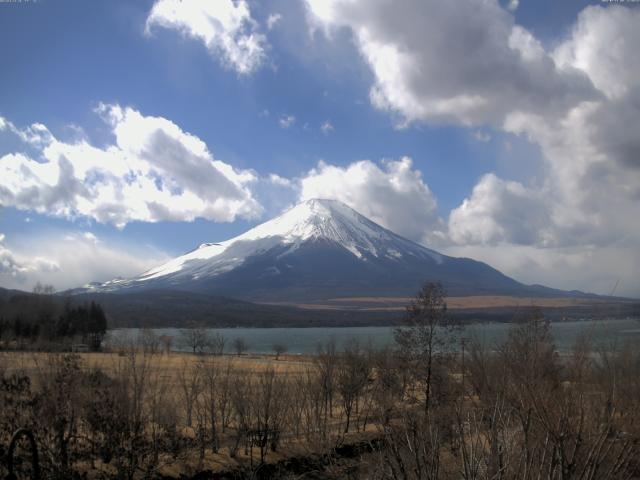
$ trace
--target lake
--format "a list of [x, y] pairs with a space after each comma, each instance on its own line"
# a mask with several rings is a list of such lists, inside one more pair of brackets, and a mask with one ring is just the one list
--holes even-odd
[[[287, 346], [289, 354], [305, 354], [315, 352], [318, 344], [326, 342], [334, 337], [338, 347], [355, 338], [362, 344], [371, 344], [376, 347], [383, 347], [393, 341], [393, 327], [335, 327], [313, 328], [222, 328], [209, 330], [223, 335], [227, 342], [227, 351], [231, 351], [231, 344], [235, 338], [243, 338], [248, 344], [250, 353], [272, 353], [274, 344], [279, 343]], [[628, 318], [591, 321], [552, 322], [552, 332], [559, 352], [568, 351], [582, 333], [589, 333], [596, 344], [607, 347], [640, 341], [640, 320]], [[460, 337], [479, 339], [488, 346], [496, 345], [504, 340], [512, 324], [500, 323], [469, 324], [460, 333]], [[174, 328], [152, 329], [158, 335], [174, 336], [173, 349], [177, 351], [189, 350], [185, 345], [181, 345], [181, 330]], [[113, 335], [124, 336], [133, 339], [139, 334], [140, 329], [119, 329], [109, 332]]]

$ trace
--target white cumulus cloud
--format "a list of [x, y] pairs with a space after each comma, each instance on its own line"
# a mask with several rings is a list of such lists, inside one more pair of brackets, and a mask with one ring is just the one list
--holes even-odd
[[[203, 141], [162, 117], [145, 116], [135, 109], [103, 104], [97, 110], [113, 132], [115, 143], [102, 147], [93, 146], [85, 140], [69, 143], [60, 141], [47, 132], [47, 141], [40, 144], [40, 158], [32, 158], [22, 153], [10, 153], [0, 158], [0, 175], [3, 179], [0, 189], [0, 204], [51, 215], [70, 218], [81, 216], [121, 227], [132, 221], [156, 222], [165, 220], [186, 221], [202, 218], [220, 222], [230, 222], [238, 217], [253, 218], [262, 214], [262, 208], [252, 195], [248, 186], [258, 178], [252, 171], [239, 170], [213, 156]], [[23, 130], [29, 132], [33, 127]]]
[[637, 216], [637, 203], [640, 196], [640, 138], [636, 129], [640, 118], [640, 63], [633, 53], [633, 44], [640, 40], [640, 35], [635, 27], [640, 21], [640, 12], [619, 7], [606, 8], [590, 7], [582, 11], [568, 39], [557, 47], [552, 55], [562, 70], [580, 72], [590, 79], [600, 93], [596, 98], [587, 98], [562, 112], [537, 112], [517, 110], [507, 114], [502, 129], [524, 137], [540, 147], [547, 175], [541, 182], [527, 186], [490, 176], [483, 177], [468, 198], [451, 213], [449, 222], [451, 238], [459, 244], [492, 244], [503, 242], [543, 246], [592, 246], [609, 247], [622, 241], [640, 243], [640, 224], [628, 220]]
[[495, 244], [503, 242], [526, 245], [547, 243], [549, 234], [546, 230], [550, 225], [550, 213], [544, 197], [538, 190], [528, 188], [518, 182], [502, 180], [493, 174], [486, 174], [474, 188], [471, 196], [449, 214], [449, 233], [452, 240], [460, 244]]
[[533, 111], [561, 110], [575, 104], [578, 99], [595, 93], [588, 79], [574, 70], [557, 68], [552, 58], [545, 54], [540, 44], [528, 31], [514, 23], [513, 15], [501, 7], [496, 0], [462, 0], [454, 2], [435, 0], [412, 0], [401, 2], [386, 0], [372, 2], [365, 0], [306, 0], [313, 29], [319, 24], [326, 33], [338, 28], [346, 28], [351, 31], [362, 56], [374, 74], [375, 82], [370, 91], [371, 102], [377, 107], [399, 114], [405, 122], [418, 121], [456, 123], [468, 125], [488, 123], [500, 125], [506, 114], [515, 109]]
[[213, 56], [219, 57], [223, 64], [242, 74], [250, 74], [264, 64], [268, 47], [267, 39], [259, 30], [257, 22], [253, 19], [247, 1], [219, 0], [210, 1], [196, 0], [157, 0], [153, 6], [146, 21], [146, 32], [151, 32], [154, 27], [160, 27], [177, 30], [186, 37], [190, 37], [201, 41]]
[[135, 245], [118, 246], [102, 241], [93, 234], [86, 235], [90, 232], [66, 232], [57, 231], [32, 235], [27, 238], [15, 238], [11, 248], [7, 246], [3, 235], [0, 235], [0, 287], [29, 290], [38, 282], [51, 285], [58, 291], [79, 286], [95, 281], [105, 281], [120, 276], [130, 277], [138, 274], [167, 260], [167, 255], [149, 246]]
[[369, 160], [353, 162], [345, 167], [337, 166], [321, 162], [299, 180], [300, 192], [300, 200], [315, 198], [328, 198], [340, 200], [369, 218], [393, 231], [416, 241], [432, 243], [440, 241], [443, 235], [444, 225], [437, 212], [437, 203], [429, 187], [425, 184], [419, 171], [414, 169], [412, 160], [407, 156], [397, 160], [385, 160], [379, 165]]
[[621, 96], [638, 86], [640, 75], [640, 59], [637, 53], [637, 41], [640, 34], [638, 28], [640, 13], [637, 8], [631, 8], [618, 5], [611, 5], [606, 8], [597, 6], [589, 6], [581, 12], [568, 40], [560, 44], [552, 54], [555, 61], [561, 69], [567, 70], [576, 69], [585, 73], [597, 88], [611, 98]]
[[10, 288], [16, 288], [26, 283], [31, 276], [38, 276], [44, 274], [50, 274], [59, 271], [59, 265], [54, 261], [39, 256], [27, 257], [22, 257], [14, 253], [5, 243], [5, 235], [0, 233], [0, 285], [6, 286]]

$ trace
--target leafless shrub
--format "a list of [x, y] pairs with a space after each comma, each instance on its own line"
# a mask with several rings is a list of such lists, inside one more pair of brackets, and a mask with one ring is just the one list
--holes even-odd
[[224, 368], [218, 360], [203, 360], [198, 363], [197, 367], [201, 381], [201, 394], [198, 400], [198, 410], [202, 419], [205, 430], [208, 433], [205, 437], [214, 453], [218, 453], [220, 442], [220, 426], [222, 422], [222, 402], [220, 402], [220, 397], [219, 388], [222, 384], [222, 379]]
[[334, 397], [336, 389], [336, 373], [338, 365], [338, 357], [335, 338], [331, 338], [324, 344], [318, 344], [315, 362], [318, 374], [318, 380], [322, 397], [322, 404], [319, 412], [316, 407], [316, 412], [322, 414], [322, 424], [318, 426], [323, 439], [327, 439], [329, 418], [333, 416], [334, 402]]
[[81, 375], [80, 358], [76, 355], [67, 355], [51, 354], [46, 357], [45, 363], [39, 369], [40, 376], [39, 380], [40, 390], [37, 411], [38, 417], [41, 421], [39, 430], [42, 441], [42, 453], [43, 461], [48, 464], [56, 476], [63, 477], [71, 475], [71, 469], [73, 442], [78, 441], [78, 424], [80, 416], [80, 405], [76, 394], [80, 387]]
[[205, 352], [209, 348], [211, 341], [209, 334], [206, 329], [197, 327], [185, 328], [180, 331], [180, 338], [183, 346], [194, 354], [200, 354]]
[[346, 418], [345, 428], [344, 432], [348, 434], [353, 410], [358, 414], [359, 403], [364, 390], [370, 379], [371, 365], [369, 360], [356, 341], [352, 341], [345, 347], [340, 364], [337, 370], [337, 389], [341, 398], [343, 411]]
[[284, 343], [276, 343], [271, 347], [274, 352], [276, 356], [276, 360], [278, 360], [280, 356], [281, 355], [287, 352], [288, 348]]
[[233, 348], [238, 356], [242, 355], [243, 353], [247, 351], [249, 347], [245, 339], [241, 337], [239, 337], [233, 340]]
[[137, 340], [143, 352], [149, 354], [153, 355], [159, 353], [160, 345], [160, 340], [153, 330], [149, 329], [142, 329], [139, 334]]
[[185, 423], [187, 427], [192, 427], [193, 409], [202, 388], [202, 380], [201, 375], [204, 370], [194, 365], [186, 359], [182, 361], [182, 365], [178, 371], [178, 381], [180, 397], [185, 414]]
[[223, 355], [226, 343], [226, 340], [223, 335], [218, 332], [217, 331], [214, 335], [210, 336], [209, 341], [209, 351], [215, 355]]

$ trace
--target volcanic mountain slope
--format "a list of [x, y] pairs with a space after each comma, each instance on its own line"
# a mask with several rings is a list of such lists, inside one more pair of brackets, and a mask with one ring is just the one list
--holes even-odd
[[334, 200], [315, 199], [298, 204], [281, 215], [254, 228], [239, 236], [220, 243], [204, 243], [194, 250], [131, 279], [120, 279], [88, 286], [82, 291], [124, 293], [155, 289], [178, 290], [229, 296], [257, 301], [306, 300], [353, 296], [412, 295], [425, 280], [441, 281], [449, 295], [476, 295], [491, 294], [514, 295], [558, 295], [567, 293], [538, 286], [526, 286], [508, 277], [486, 264], [469, 259], [449, 257], [404, 238], [373, 222], [342, 203]]

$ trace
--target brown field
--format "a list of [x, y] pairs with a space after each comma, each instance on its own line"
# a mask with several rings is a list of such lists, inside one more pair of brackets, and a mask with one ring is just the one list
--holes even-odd
[[[312, 363], [312, 358], [299, 355], [291, 356], [281, 355], [277, 361], [274, 355], [245, 354], [240, 356], [228, 354], [220, 356], [202, 355], [196, 355], [188, 353], [172, 352], [168, 354], [156, 354], [147, 356], [151, 361], [151, 368], [162, 375], [168, 382], [169, 386], [177, 384], [177, 376], [179, 371], [186, 366], [191, 368], [204, 359], [225, 364], [230, 361], [237, 370], [259, 374], [271, 368], [278, 374], [290, 376], [303, 373]], [[0, 352], [0, 365], [5, 373], [18, 372], [31, 375], [45, 365], [49, 356], [54, 354], [42, 352], [12, 351]], [[121, 367], [126, 358], [123, 354], [112, 352], [75, 353], [79, 357], [83, 366], [87, 369], [99, 368], [106, 373], [113, 375]]]
[[[512, 307], [531, 307], [529, 306], [556, 308], [579, 307], [624, 303], [624, 301], [594, 298], [559, 297], [551, 298], [504, 296], [481, 296], [447, 297], [447, 307], [455, 310]], [[286, 305], [315, 310], [336, 310], [353, 309], [365, 311], [403, 311], [413, 298], [407, 297], [344, 297], [317, 301], [312, 303], [278, 302], [268, 303], [274, 305]]]
[[[154, 395], [153, 388], [160, 392], [164, 402], [174, 410], [177, 416], [180, 434], [194, 443], [197, 439], [195, 405], [194, 407], [194, 427], [187, 427], [185, 423], [184, 382], [190, 382], [199, 366], [204, 362], [209, 366], [216, 365], [222, 372], [228, 365], [232, 365], [232, 375], [241, 377], [257, 386], [271, 370], [287, 385], [293, 385], [297, 378], [301, 378], [314, 368], [313, 356], [282, 355], [276, 360], [275, 355], [242, 354], [209, 355], [173, 352], [169, 353], [144, 353], [140, 348], [134, 351], [75, 353], [84, 372], [99, 370], [112, 378], [123, 378], [131, 374], [132, 358], [145, 370], [143, 383], [149, 391], [149, 400]], [[258, 464], [258, 450], [255, 446], [248, 451], [241, 447], [236, 454], [230, 454], [234, 427], [229, 427], [229, 431], [221, 436], [221, 447], [218, 452], [206, 451], [203, 457], [199, 459], [196, 447], [188, 448], [177, 458], [165, 455], [157, 467], [157, 473], [172, 478], [179, 478], [186, 473], [193, 474], [201, 470], [230, 471]], [[57, 353], [20, 351], [0, 351], [0, 378], [14, 374], [28, 376], [37, 390], [47, 383], [52, 371], [51, 366], [61, 354]], [[311, 445], [302, 437], [287, 431], [280, 440], [284, 446], [276, 452], [267, 451], [268, 462], [276, 462], [295, 456], [309, 456], [324, 451], [326, 444]], [[356, 441], [376, 428], [370, 423], [344, 435], [339, 403], [336, 399], [329, 426], [336, 435]], [[92, 466], [77, 464], [76, 468], [87, 473], [89, 478], [101, 478], [106, 474], [110, 479], [115, 473], [113, 467], [98, 460]], [[281, 394], [290, 395], [290, 390], [283, 390]]]

